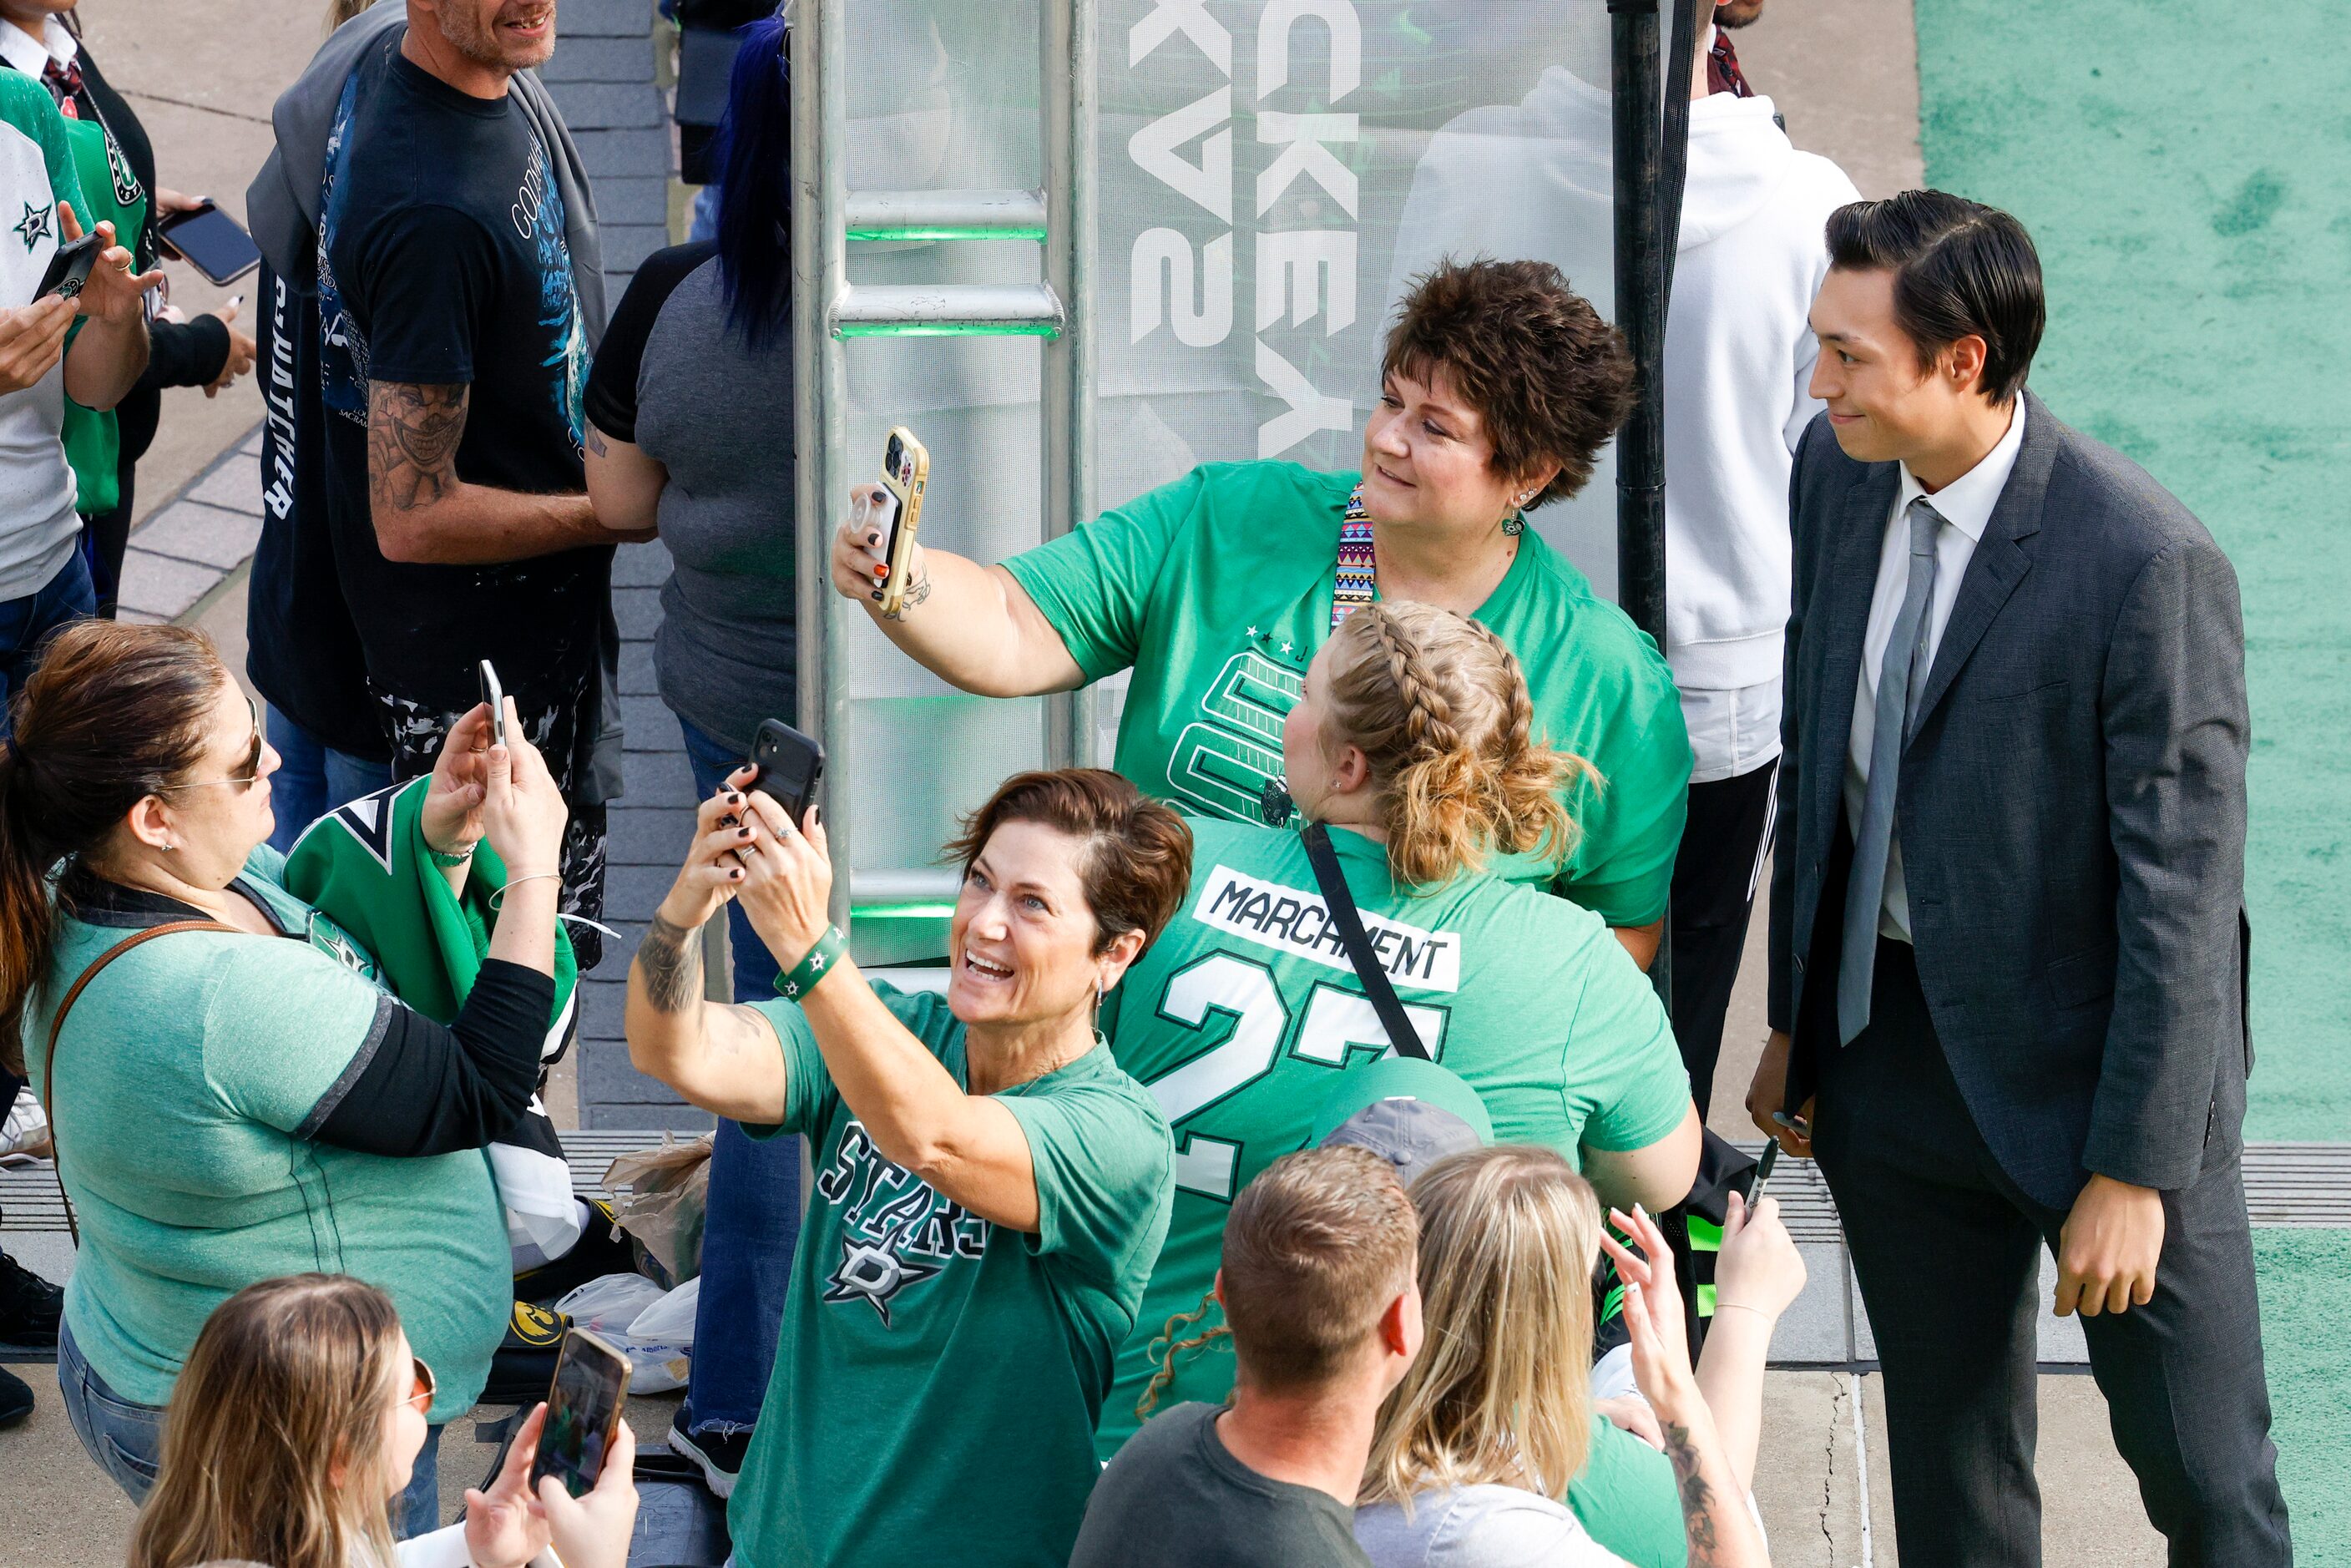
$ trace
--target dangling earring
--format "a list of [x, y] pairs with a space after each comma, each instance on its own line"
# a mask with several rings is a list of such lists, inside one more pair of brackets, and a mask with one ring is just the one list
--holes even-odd
[[1108, 1043], [1100, 1023], [1100, 1015], [1106, 992], [1106, 988], [1099, 973], [1097, 977], [1096, 996], [1092, 1022], [1092, 1030], [1097, 1044], [1107, 1050]]
[[1516, 538], [1523, 533], [1526, 526], [1522, 509], [1539, 492], [1530, 491], [1516, 497], [1514, 512], [1501, 522], [1501, 531], [1506, 537]]

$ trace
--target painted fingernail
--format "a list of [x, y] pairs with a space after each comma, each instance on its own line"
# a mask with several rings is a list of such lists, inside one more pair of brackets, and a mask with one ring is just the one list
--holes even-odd
[[737, 836], [744, 839], [752, 837], [752, 831], [749, 827], [746, 826], [737, 829]]
[[729, 870], [728, 876], [733, 880], [740, 880], [744, 873], [740, 869]]

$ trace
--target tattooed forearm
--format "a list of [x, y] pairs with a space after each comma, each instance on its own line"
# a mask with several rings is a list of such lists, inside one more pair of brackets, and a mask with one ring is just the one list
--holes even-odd
[[682, 1013], [703, 999], [704, 987], [700, 932], [667, 922], [657, 911], [636, 953], [635, 964], [643, 971], [645, 999], [655, 1011], [667, 1014]]
[[1681, 1499], [1691, 1568], [1707, 1568], [1719, 1561], [1719, 1542], [1714, 1516], [1715, 1495], [1699, 1470], [1699, 1458], [1688, 1426], [1668, 1422], [1664, 1426], [1667, 1451], [1677, 1477]]
[[370, 382], [368, 473], [371, 507], [380, 514], [386, 510], [404, 511], [433, 505], [455, 487], [455, 454], [465, 428], [468, 390], [465, 385], [436, 386], [390, 382]]

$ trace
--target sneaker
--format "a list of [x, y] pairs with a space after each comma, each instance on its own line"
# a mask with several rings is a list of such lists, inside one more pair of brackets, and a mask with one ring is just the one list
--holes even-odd
[[35, 1400], [31, 1388], [26, 1382], [5, 1368], [0, 1368], [0, 1428], [5, 1428], [21, 1423], [35, 1408]]
[[0, 1253], [0, 1351], [17, 1355], [56, 1353], [63, 1294], [61, 1288], [31, 1272], [4, 1253]]
[[16, 1166], [50, 1157], [53, 1152], [48, 1124], [40, 1103], [28, 1086], [22, 1089], [0, 1123], [0, 1166]]
[[668, 1434], [671, 1448], [694, 1462], [712, 1493], [722, 1500], [732, 1497], [751, 1438], [751, 1431], [724, 1432], [713, 1430], [697, 1435], [690, 1433], [684, 1424], [684, 1411], [682, 1406]]

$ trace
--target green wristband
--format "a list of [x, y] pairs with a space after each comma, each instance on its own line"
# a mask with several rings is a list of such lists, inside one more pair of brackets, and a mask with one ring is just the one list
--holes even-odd
[[831, 925], [810, 950], [777, 981], [777, 994], [784, 998], [797, 1000], [815, 986], [846, 951], [848, 938], [837, 925]]

